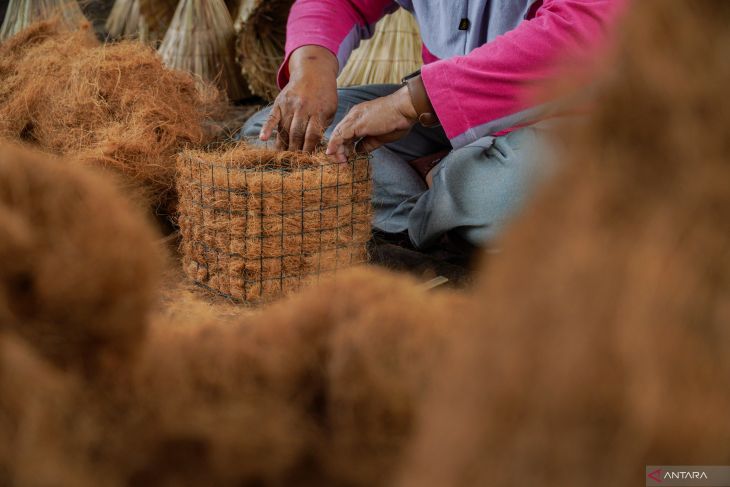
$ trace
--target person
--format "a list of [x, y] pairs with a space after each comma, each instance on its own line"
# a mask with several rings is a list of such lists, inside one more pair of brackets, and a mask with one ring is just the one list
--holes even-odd
[[[292, 7], [288, 21], [285, 59], [277, 75], [281, 91], [272, 106], [254, 115], [244, 126], [240, 135], [276, 144], [279, 149], [313, 151], [324, 137], [328, 140], [327, 153], [332, 160], [342, 162], [357, 148], [370, 151], [374, 188], [374, 229], [390, 234], [406, 234], [416, 249], [432, 246], [449, 233], [479, 247], [492, 241], [528, 196], [543, 172], [544, 158], [539, 157], [540, 140], [550, 122], [546, 119], [551, 103], [530, 103], [531, 89], [554, 76], [562, 59], [583, 56], [603, 43], [622, 2], [612, 0], [297, 0]], [[337, 89], [337, 75], [361, 40], [372, 36], [376, 22], [401, 7], [414, 14], [422, 36], [424, 66], [400, 85], [374, 85]]]

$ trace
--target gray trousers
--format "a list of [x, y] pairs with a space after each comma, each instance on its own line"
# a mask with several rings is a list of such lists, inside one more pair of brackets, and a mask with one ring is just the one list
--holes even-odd
[[[485, 245], [498, 236], [505, 224], [522, 206], [528, 195], [545, 172], [544, 161], [539, 161], [537, 147], [543, 131], [538, 125], [520, 129], [501, 137], [485, 137], [467, 146], [450, 152], [434, 170], [431, 189], [406, 162], [452, 148], [442, 128], [425, 128], [417, 124], [407, 136], [372, 152], [372, 172], [374, 183], [373, 205], [375, 210], [374, 227], [388, 233], [407, 232], [415, 247], [424, 248], [433, 245], [447, 232], [454, 232], [476, 246]], [[370, 85], [339, 89], [339, 106], [333, 123], [325, 133], [328, 138], [335, 126], [354, 105], [390, 94], [398, 89], [399, 85]], [[267, 107], [250, 118], [242, 129], [239, 135], [248, 138], [256, 138], [270, 111]]]

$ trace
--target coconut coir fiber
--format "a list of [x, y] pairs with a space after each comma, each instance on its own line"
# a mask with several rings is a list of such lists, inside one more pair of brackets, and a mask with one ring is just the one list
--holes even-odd
[[[416, 286], [413, 280], [370, 269], [352, 269], [321, 285], [245, 320], [222, 321], [211, 315], [209, 308], [168, 314], [155, 321], [134, 372], [134, 386], [120, 392], [118, 399], [132, 418], [141, 413], [149, 414], [140, 425], [112, 427], [123, 443], [108, 457], [120, 474], [133, 466], [155, 486], [176, 475], [180, 464], [169, 461], [173, 451], [187, 452], [192, 478], [215, 479], [214, 484], [305, 485], [381, 485], [389, 477], [412, 430], [414, 417], [434, 369], [441, 366], [450, 331], [464, 324], [458, 318], [463, 302], [450, 293], [429, 294]], [[352, 458], [358, 458], [358, 466], [353, 469]], [[139, 445], [130, 453], [129, 443]]]
[[[117, 376], [102, 386], [48, 366], [26, 347], [21, 355], [0, 343], [0, 462], [9, 477], [34, 483], [59, 474], [70, 485], [326, 485], [383, 485], [398, 463], [434, 369], [442, 365], [450, 333], [463, 323], [457, 316], [464, 303], [458, 296], [445, 293], [429, 294], [411, 280], [373, 269], [353, 269], [331, 281], [246, 320], [222, 319], [208, 306], [182, 302], [155, 316], [144, 341]], [[34, 377], [32, 384], [15, 378]], [[357, 468], [352, 467], [352, 458], [358, 458]]]
[[730, 224], [730, 100], [726, 88], [730, 79], [730, 3], [701, 0], [666, 1], [633, 1], [616, 57], [598, 87], [598, 108], [581, 127], [573, 127], [568, 166], [504, 240], [504, 253], [491, 261], [480, 290], [482, 330], [460, 337], [462, 344], [424, 412], [423, 431], [401, 484], [410, 487], [457, 485], [625, 486], [643, 483], [645, 465], [725, 465], [730, 457], [730, 389]]
[[4, 144], [0, 149], [0, 286], [0, 327], [12, 330], [30, 342], [45, 357], [61, 368], [72, 367], [89, 371], [126, 358], [128, 354], [137, 349], [143, 338], [146, 318], [154, 298], [159, 255], [152, 243], [154, 234], [144, 216], [132, 208], [106, 179], [71, 166], [71, 162], [54, 159]]
[[179, 223], [183, 237], [182, 250], [184, 271], [194, 281], [227, 297], [242, 301], [265, 301], [292, 291], [323, 274], [364, 262], [371, 228], [371, 216], [369, 163], [367, 157], [357, 157], [347, 164], [331, 164], [324, 154], [311, 155], [303, 153], [283, 152], [243, 145], [211, 152], [187, 151], [179, 156], [177, 183], [180, 196]]
[[[67, 163], [6, 146], [0, 150], [0, 194], [3, 236], [0, 244], [0, 308], [0, 481], [34, 485], [55, 477], [70, 485], [249, 485], [377, 485], [390, 476], [413, 427], [414, 417], [434, 370], [442, 364], [449, 334], [464, 321], [457, 318], [464, 301], [450, 293], [427, 293], [411, 279], [372, 269], [352, 269], [262, 313], [238, 316], [201, 303], [177, 302], [151, 315], [149, 302], [154, 296], [154, 237], [137, 211], [122, 202], [107, 181]], [[359, 458], [358, 468], [352, 468], [352, 457]]]
[[175, 155], [184, 147], [208, 143], [212, 135], [206, 124], [210, 118], [221, 114], [222, 106], [217, 90], [198, 88], [191, 75], [167, 69], [153, 50], [139, 43], [127, 42], [100, 46], [87, 26], [78, 32], [68, 33], [57, 23], [47, 22], [34, 25], [0, 45], [0, 135], [28, 142], [53, 153], [72, 154], [75, 161], [109, 168], [123, 175], [123, 182], [161, 212], [170, 213], [174, 205]]

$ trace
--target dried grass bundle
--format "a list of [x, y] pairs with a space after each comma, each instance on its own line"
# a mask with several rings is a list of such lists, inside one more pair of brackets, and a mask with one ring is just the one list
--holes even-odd
[[246, 90], [235, 57], [235, 34], [232, 20], [223, 0], [181, 0], [161, 45], [159, 51], [164, 62], [168, 67], [190, 72], [206, 82], [214, 82], [227, 92], [230, 99], [239, 100], [251, 95]]
[[225, 0], [226, 5], [231, 15], [232, 19], [236, 19], [238, 12], [240, 4], [240, 0]]
[[25, 141], [52, 152], [73, 155], [75, 160], [109, 168], [125, 176], [124, 180], [132, 190], [145, 193], [145, 201], [164, 212], [171, 211], [175, 201], [174, 182], [175, 155], [185, 146], [204, 144], [211, 140], [212, 134], [206, 125], [211, 117], [220, 115], [224, 107], [216, 90], [197, 86], [191, 75], [167, 69], [153, 50], [139, 43], [126, 42], [102, 47], [87, 29], [74, 33], [63, 32], [57, 23], [41, 23], [0, 45], [0, 135]]
[[2, 26], [0, 30], [0, 42], [5, 40], [35, 23], [56, 17], [69, 30], [76, 29], [88, 22], [76, 0], [9, 0]]
[[251, 93], [270, 101], [274, 100], [279, 91], [276, 81], [277, 73], [279, 67], [283, 61], [287, 20], [293, 0], [243, 0], [240, 6], [236, 26], [239, 33], [237, 44], [238, 55], [243, 74], [249, 86]]
[[233, 15], [234, 21], [234, 27], [237, 33], [240, 32], [244, 22], [246, 22], [251, 15], [252, 11], [261, 3], [261, 0], [232, 0], [228, 3], [230, 8], [230, 3], [235, 3], [235, 7], [231, 9], [236, 11]]
[[180, 196], [179, 222], [183, 238], [183, 264], [186, 274], [197, 283], [233, 299], [248, 302], [266, 300], [291, 292], [321, 273], [328, 273], [365, 261], [371, 225], [369, 162], [366, 157], [356, 157], [347, 165], [330, 163], [324, 154], [314, 155], [277, 151], [240, 145], [229, 149], [210, 152], [187, 151], [179, 157], [177, 183]]
[[[153, 46], [159, 45], [166, 31], [168, 22], [159, 18], [162, 14], [158, 11], [146, 12], [142, 10], [143, 0], [116, 0], [106, 22], [106, 29], [109, 37], [113, 39], [135, 39]], [[154, 2], [162, 8], [165, 3]], [[174, 12], [174, 4], [170, 15]]]
[[92, 371], [125, 359], [142, 342], [146, 320], [153, 299], [159, 255], [152, 245], [154, 234], [143, 216], [132, 208], [106, 180], [59, 160], [6, 145], [0, 146], [0, 260], [0, 328], [10, 329], [31, 343], [45, 357], [60, 366]]
[[113, 39], [123, 39], [143, 38], [148, 34], [149, 30], [144, 17], [140, 15], [139, 0], [116, 0], [108, 17], [105, 25], [109, 37]]
[[483, 328], [460, 338], [462, 345], [424, 414], [424, 431], [402, 486], [484, 485], [621, 486], [638, 483], [647, 464], [702, 465], [724, 464], [730, 456], [730, 390], [730, 359], [727, 353], [730, 342], [730, 147], [728, 136], [730, 105], [726, 87], [730, 79], [730, 3], [707, 0], [676, 0], [669, 9], [665, 0], [635, 1], [624, 28], [616, 62], [609, 64], [598, 91], [598, 108], [588, 121], [572, 128], [569, 167], [543, 194], [503, 243], [506, 252], [490, 262], [479, 295]]
[[357, 49], [353, 52], [344, 69], [338, 77], [338, 86], [343, 87], [372, 84], [398, 84], [403, 77], [419, 69], [422, 64], [422, 43], [418, 26], [412, 14], [401, 8], [387, 16], [378, 23], [373, 37], [363, 41]]
[[136, 0], [139, 4], [140, 12], [145, 19], [151, 30], [159, 34], [158, 38], [161, 39], [169, 27], [178, 5], [178, 0]]

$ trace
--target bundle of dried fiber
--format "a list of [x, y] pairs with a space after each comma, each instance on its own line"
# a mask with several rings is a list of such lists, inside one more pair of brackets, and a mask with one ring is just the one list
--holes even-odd
[[419, 69], [422, 64], [422, 43], [418, 26], [412, 14], [401, 8], [384, 18], [377, 24], [373, 37], [363, 41], [357, 49], [353, 52], [344, 69], [338, 77], [338, 86], [343, 87], [372, 84], [398, 84], [403, 77]]
[[0, 42], [5, 40], [35, 23], [53, 18], [58, 18], [65, 28], [71, 30], [76, 29], [88, 22], [76, 0], [9, 0], [2, 26], [0, 30]]
[[135, 0], [139, 2], [140, 13], [145, 19], [146, 23], [150, 26], [150, 30], [155, 33], [157, 39], [161, 39], [169, 26], [179, 2], [176, 0]]
[[[727, 132], [730, 121], [730, 101], [725, 90], [730, 78], [730, 4], [708, 0], [681, 0], [668, 9], [662, 0], [634, 1], [624, 28], [617, 58], [599, 87], [597, 111], [575, 131], [568, 169], [549, 187], [503, 244], [507, 251], [491, 263], [480, 291], [482, 330], [462, 337], [463, 346], [424, 415], [423, 433], [401, 486], [483, 485], [618, 486], [634, 484], [649, 464], [690, 465], [724, 464], [730, 456], [730, 392], [726, 386], [730, 381], [730, 225], [730, 147]], [[687, 78], [686, 73], [702, 71], [702, 76]]]
[[227, 92], [230, 99], [237, 100], [250, 96], [243, 81], [240, 70], [236, 62], [235, 47], [235, 34], [231, 17], [223, 0], [181, 0], [160, 47], [159, 52], [165, 64], [171, 68], [188, 71], [206, 82], [214, 82]]
[[161, 212], [171, 212], [175, 202], [174, 181], [175, 156], [184, 146], [203, 144], [211, 141], [212, 133], [206, 125], [212, 116], [217, 116], [224, 106], [216, 90], [199, 88], [189, 74], [167, 69], [153, 50], [139, 43], [126, 42], [102, 47], [87, 29], [72, 33], [63, 32], [58, 24], [40, 23], [0, 45], [0, 135], [26, 141], [51, 152], [74, 155], [75, 160], [111, 169], [123, 175], [125, 183], [133, 190], [146, 193], [145, 201]]
[[42, 355], [61, 367], [78, 369], [90, 373], [116, 366], [138, 348], [143, 339], [147, 314], [154, 298], [159, 257], [154, 244], [154, 233], [142, 215], [128, 204], [108, 181], [70, 163], [4, 144], [0, 149], [0, 256], [0, 326], [13, 331], [31, 343]]
[[267, 301], [295, 290], [323, 273], [330, 273], [366, 261], [366, 244], [370, 237], [371, 219], [369, 163], [366, 156], [355, 157], [347, 164], [330, 163], [325, 155], [274, 151], [242, 144], [212, 152], [186, 151], [178, 158], [179, 223], [183, 239], [182, 248], [184, 272], [198, 284], [234, 300], [248, 302]]
[[128, 39], [139, 38], [143, 39], [148, 35], [149, 29], [144, 17], [140, 15], [139, 0], [116, 0], [108, 17], [105, 25], [109, 37], [113, 39]]
[[227, 2], [234, 18], [234, 27], [236, 32], [240, 32], [243, 24], [250, 16], [252, 11], [257, 7], [261, 0], [232, 0]]
[[236, 19], [237, 18], [240, 2], [240, 0], [225, 0], [226, 5], [231, 15], [232, 19]]
[[279, 91], [276, 80], [277, 72], [283, 60], [285, 45], [286, 26], [289, 13], [293, 0], [242, 0], [236, 24], [240, 33], [237, 43], [238, 55], [243, 74], [249, 86], [251, 93], [270, 101], [274, 100]]

